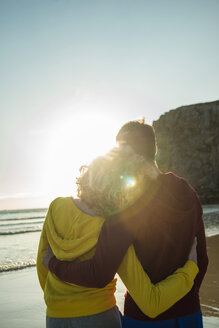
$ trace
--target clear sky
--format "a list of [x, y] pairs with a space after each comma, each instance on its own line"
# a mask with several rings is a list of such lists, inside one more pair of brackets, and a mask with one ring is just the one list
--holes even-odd
[[87, 162], [93, 157], [103, 153], [115, 143], [115, 135], [121, 125], [127, 121], [144, 117], [150, 123], [166, 111], [184, 105], [215, 100], [219, 99], [219, 0], [213, 0], [164, 0], [43, 0], [0, 0], [0, 209], [48, 206], [49, 201], [56, 196], [72, 194], [75, 189], [75, 179], [80, 165]]

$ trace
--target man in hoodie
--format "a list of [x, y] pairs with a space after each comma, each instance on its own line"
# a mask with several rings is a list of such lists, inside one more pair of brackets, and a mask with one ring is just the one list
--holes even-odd
[[[117, 134], [117, 141], [121, 146], [128, 145], [137, 153], [146, 158], [151, 176], [151, 180], [149, 186], [140, 198], [129, 208], [107, 219], [103, 225], [98, 241], [95, 254], [92, 259], [78, 263], [61, 262], [54, 257], [49, 260], [49, 269], [62, 280], [89, 287], [103, 287], [111, 280], [117, 270], [124, 255], [124, 249], [128, 249], [129, 245], [133, 241], [136, 253], [144, 269], [149, 275], [154, 284], [163, 279], [185, 263], [194, 238], [197, 237], [197, 250], [199, 273], [196, 278], [194, 286], [190, 292], [167, 311], [153, 319], [145, 315], [136, 304], [128, 292], [125, 297], [124, 314], [123, 324], [125, 328], [132, 327], [192, 327], [196, 328], [202, 327], [202, 320], [199, 297], [199, 289], [207, 269], [208, 261], [204, 228], [202, 216], [202, 208], [198, 196], [192, 187], [182, 178], [172, 173], [161, 173], [155, 162], [156, 146], [155, 134], [152, 126], [136, 121], [126, 123]], [[133, 237], [131, 241], [130, 237], [130, 231]]]

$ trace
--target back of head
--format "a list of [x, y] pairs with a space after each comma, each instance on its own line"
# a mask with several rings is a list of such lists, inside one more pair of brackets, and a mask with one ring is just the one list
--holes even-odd
[[144, 157], [147, 161], [152, 162], [155, 160], [156, 148], [156, 144], [155, 133], [153, 127], [149, 125], [144, 123], [144, 118], [143, 120], [137, 121], [131, 121], [123, 125], [121, 129], [119, 131], [117, 135], [116, 140], [119, 144], [128, 144], [134, 151], [136, 153]]
[[98, 215], [105, 216], [109, 216], [119, 212], [134, 203], [143, 193], [148, 178], [151, 174], [148, 170], [148, 165], [144, 157], [137, 154], [128, 146], [115, 148], [109, 152], [106, 156], [99, 157], [92, 162], [89, 166], [82, 167], [81, 172], [81, 176], [77, 179], [78, 191], [78, 197], [91, 209]]

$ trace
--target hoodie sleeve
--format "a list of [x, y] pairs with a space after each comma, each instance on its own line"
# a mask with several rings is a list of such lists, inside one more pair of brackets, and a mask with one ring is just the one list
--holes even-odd
[[153, 284], [141, 265], [135, 253], [134, 246], [131, 244], [118, 270], [118, 273], [121, 279], [127, 288], [131, 296], [143, 313], [152, 318], [154, 318], [172, 306], [189, 292], [194, 284], [194, 280], [198, 272], [198, 267], [193, 261], [187, 261], [183, 267], [178, 269], [164, 280], [155, 284]]

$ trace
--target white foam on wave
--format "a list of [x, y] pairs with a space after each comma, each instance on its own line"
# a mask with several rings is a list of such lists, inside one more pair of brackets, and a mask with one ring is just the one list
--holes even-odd
[[16, 218], [18, 217], [12, 218], [4, 218], [6, 217], [0, 218], [0, 222], [4, 222], [15, 221], [32, 220], [39, 219], [43, 219], [46, 217], [44, 216], [38, 216], [34, 217], [26, 217]]
[[214, 207], [213, 208], [213, 209], [209, 207], [209, 210], [207, 211], [204, 210], [203, 218], [204, 220], [206, 236], [209, 237], [214, 236], [219, 234], [219, 214], [218, 205]]
[[36, 266], [36, 261], [32, 259], [32, 260], [22, 262], [18, 262], [14, 263], [0, 265], [0, 272], [5, 272], [19, 270], [30, 267]]
[[219, 308], [208, 305], [204, 304], [201, 305], [203, 306], [216, 311], [219, 312]]
[[219, 204], [215, 204], [211, 205], [202, 205], [204, 215], [205, 214], [217, 212], [219, 212]]

